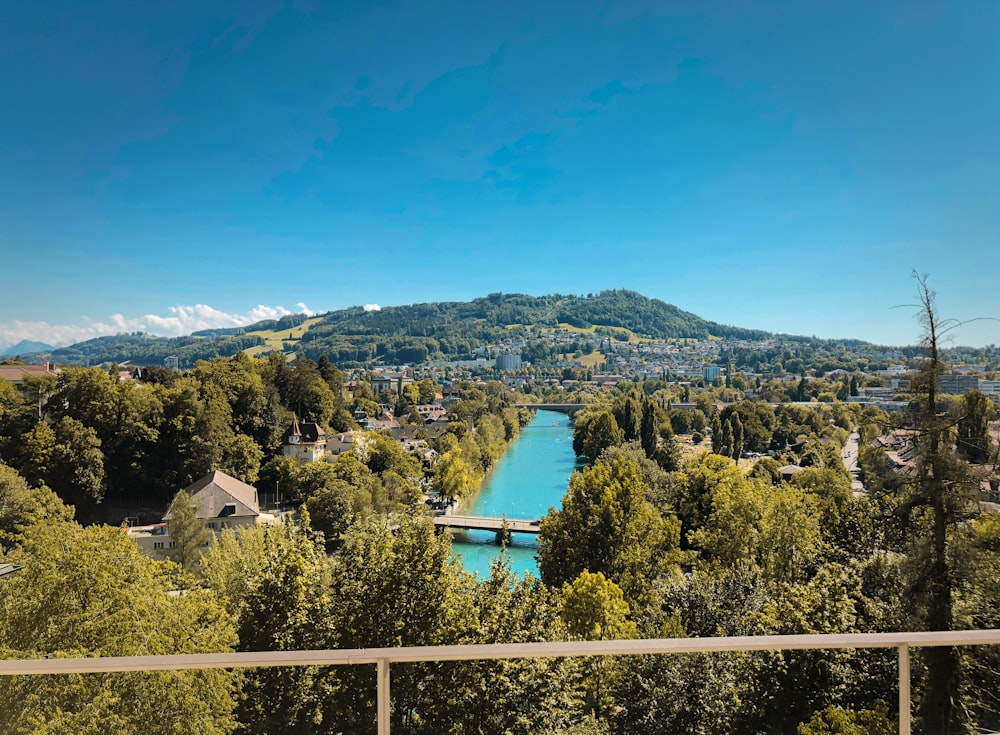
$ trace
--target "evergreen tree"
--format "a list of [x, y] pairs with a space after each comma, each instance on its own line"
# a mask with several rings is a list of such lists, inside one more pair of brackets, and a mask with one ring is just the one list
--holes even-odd
[[712, 436], [712, 451], [717, 454], [723, 454], [723, 436], [722, 425], [719, 414], [714, 414], [711, 419], [710, 425]]
[[743, 424], [739, 414], [734, 412], [731, 418], [732, 432], [732, 437], [731, 456], [735, 459], [739, 459], [744, 450], [745, 441]]
[[731, 418], [727, 418], [722, 423], [721, 437], [718, 450], [715, 449], [714, 439], [713, 441], [713, 451], [723, 456], [732, 458], [733, 454], [733, 427]]
[[648, 458], [655, 458], [658, 444], [656, 406], [651, 400], [643, 400], [642, 413], [640, 429], [640, 442]]
[[615, 417], [623, 433], [623, 441], [631, 441], [639, 438], [641, 416], [642, 412], [636, 400], [630, 396], [625, 400], [619, 415], [616, 410]]

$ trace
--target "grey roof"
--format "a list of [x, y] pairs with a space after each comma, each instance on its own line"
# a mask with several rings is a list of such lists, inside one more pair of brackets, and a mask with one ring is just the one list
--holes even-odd
[[[203, 519], [233, 516], [256, 516], [260, 514], [257, 492], [255, 488], [220, 471], [213, 471], [201, 478], [184, 489], [198, 502], [198, 517]], [[234, 506], [226, 512], [226, 506]], [[169, 521], [169, 513], [163, 518]]]
[[5, 576], [16, 572], [22, 569], [21, 566], [10, 563], [0, 563], [0, 578]]

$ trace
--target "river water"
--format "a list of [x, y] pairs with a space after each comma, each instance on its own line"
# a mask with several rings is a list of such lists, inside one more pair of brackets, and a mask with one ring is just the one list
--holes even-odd
[[[551, 507], [560, 505], [573, 470], [579, 466], [572, 447], [572, 426], [568, 415], [553, 411], [539, 410], [494, 468], [480, 492], [457, 511], [462, 514], [539, 520]], [[465, 568], [484, 578], [489, 575], [489, 564], [501, 553], [493, 532], [461, 531], [454, 533], [454, 550]], [[537, 539], [534, 535], [514, 533], [506, 551], [514, 572], [519, 575], [529, 572], [537, 576]]]

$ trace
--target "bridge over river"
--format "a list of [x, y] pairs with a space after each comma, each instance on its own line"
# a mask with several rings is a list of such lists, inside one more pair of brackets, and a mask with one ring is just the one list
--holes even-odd
[[514, 519], [480, 516], [458, 515], [439, 515], [434, 518], [435, 526], [439, 528], [452, 528], [456, 529], [493, 531], [498, 533], [503, 533], [504, 529], [510, 533], [518, 532], [538, 535], [540, 520]]
[[525, 408], [539, 410], [547, 410], [556, 411], [564, 413], [572, 413], [596, 404], [576, 403], [516, 403], [514, 408]]

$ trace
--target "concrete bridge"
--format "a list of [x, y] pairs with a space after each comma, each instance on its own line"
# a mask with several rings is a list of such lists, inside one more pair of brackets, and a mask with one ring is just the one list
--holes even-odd
[[492, 531], [502, 535], [505, 529], [509, 533], [521, 533], [538, 534], [540, 521], [537, 520], [455, 515], [440, 515], [433, 518], [436, 528], [451, 528], [467, 530], [477, 530]]
[[520, 403], [514, 404], [516, 408], [521, 408], [547, 410], [557, 411], [565, 413], [572, 413], [583, 409], [594, 404], [576, 403]]

